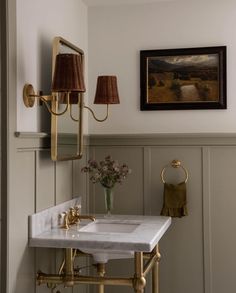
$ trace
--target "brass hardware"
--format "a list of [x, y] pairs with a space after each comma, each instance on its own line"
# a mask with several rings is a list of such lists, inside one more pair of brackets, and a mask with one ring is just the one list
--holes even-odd
[[[104, 277], [105, 275], [105, 264], [103, 263], [99, 263], [95, 266], [97, 266], [97, 270], [98, 276]], [[103, 284], [99, 284], [98, 293], [104, 293], [104, 286]]]
[[153, 251], [154, 255], [157, 255], [158, 259], [153, 265], [152, 270], [152, 293], [159, 293], [160, 289], [159, 282], [159, 262], [161, 257], [159, 252], [159, 248], [157, 244]]
[[79, 215], [78, 218], [80, 220], [84, 220], [89, 219], [87, 220], [95, 221], [95, 217], [90, 215]]
[[73, 225], [79, 225], [79, 222], [82, 220], [89, 219], [87, 220], [95, 221], [95, 217], [90, 215], [81, 215], [80, 212], [80, 206], [70, 207], [69, 211], [64, 212], [58, 216], [63, 219], [63, 223], [61, 226], [62, 229], [66, 229], [67, 230]]
[[178, 160], [173, 160], [171, 163], [171, 165], [173, 168], [177, 168], [181, 166], [181, 162]]
[[184, 170], [185, 176], [185, 182], [184, 180], [185, 184], [188, 180], [189, 176], [187, 169], [183, 166], [179, 160], [173, 160], [170, 164], [166, 165], [162, 170], [160, 176], [163, 183], [166, 183], [165, 179], [164, 181], [164, 176], [166, 169], [170, 166], [174, 168], [180, 168], [178, 167], [182, 168], [183, 172]]
[[35, 94], [33, 86], [30, 84], [26, 84], [23, 89], [23, 100], [26, 107], [33, 107], [35, 102]]
[[[78, 97], [78, 118], [75, 120], [71, 117], [73, 121], [78, 122], [77, 135], [77, 141], [76, 152], [73, 154], [67, 154], [69, 155], [63, 154], [63, 155], [58, 153], [58, 117], [54, 115], [51, 115], [51, 157], [53, 161], [57, 161], [74, 160], [82, 158], [83, 150], [83, 116], [84, 94], [79, 92]], [[82, 66], [84, 71], [84, 54], [83, 50], [61, 37], [55, 37], [53, 41], [52, 64], [52, 77], [55, 69], [56, 57], [60, 52], [60, 48], [64, 46], [65, 47], [70, 49], [76, 52], [81, 55], [82, 61]], [[52, 103], [52, 109], [55, 113], [58, 111], [59, 103], [57, 100]], [[72, 117], [71, 110], [71, 105], [69, 105], [69, 112]]]
[[84, 105], [84, 108], [88, 109], [91, 113], [94, 119], [98, 122], [105, 122], [103, 121], [107, 120], [109, 113], [108, 108], [109, 110], [109, 104], [107, 104], [107, 107], [106, 114], [105, 118], [101, 119], [98, 119], [95, 115], [94, 111], [89, 107]]
[[67, 248], [65, 250], [65, 268], [64, 285], [66, 287], [73, 287], [74, 285], [74, 277], [73, 258], [73, 249]]
[[142, 293], [144, 292], [144, 288], [146, 284], [146, 280], [143, 273], [143, 253], [141, 252], [135, 252], [135, 272], [133, 282], [133, 287], [136, 293]]
[[[65, 249], [65, 256], [61, 266], [59, 270], [59, 274], [46, 274], [40, 271], [37, 274], [36, 279], [38, 285], [45, 284], [51, 288], [55, 288], [60, 284], [68, 287], [72, 287], [77, 284], [94, 284], [99, 286], [99, 293], [104, 293], [104, 285], [110, 285], [129, 286], [133, 287], [136, 293], [143, 293], [146, 284], [146, 280], [145, 278], [148, 272], [152, 269], [152, 293], [158, 293], [159, 288], [158, 281], [158, 263], [160, 259], [160, 255], [159, 250], [157, 245], [151, 253], [135, 252], [134, 261], [134, 268], [135, 272], [133, 277], [105, 277], [105, 264], [100, 263], [96, 264], [98, 276], [87, 276], [76, 273], [76, 269], [74, 268], [74, 264], [75, 256], [82, 255], [86, 255], [88, 254], [68, 248]], [[144, 267], [144, 258], [149, 260]]]
[[55, 98], [52, 94], [51, 96], [49, 95], [46, 96], [42, 95], [36, 95], [33, 86], [30, 84], [25, 84], [23, 90], [23, 100], [26, 107], [33, 107], [35, 102], [36, 97], [37, 98], [42, 102], [43, 102], [46, 107], [51, 114], [53, 115], [60, 116], [67, 112], [67, 111], [69, 107], [69, 97], [70, 93], [68, 91], [66, 102], [67, 100], [66, 107], [63, 111], [59, 113], [52, 110], [48, 104], [49, 101], [53, 101]]
[[145, 276], [146, 276], [152, 268], [155, 263], [159, 261], [159, 259], [158, 255], [154, 255], [151, 259], [150, 258], [144, 267], [143, 274]]
[[[80, 159], [82, 157], [83, 147], [83, 93], [78, 93], [79, 98], [78, 101], [78, 113], [79, 117], [76, 121], [78, 125], [77, 134], [77, 142], [76, 151], [74, 154], [62, 155], [58, 154], [58, 116], [61, 116], [66, 113], [70, 109], [71, 111], [71, 104], [74, 101], [70, 101], [70, 92], [67, 92], [66, 103], [66, 107], [62, 111], [58, 111], [58, 107], [61, 102], [59, 94], [54, 92], [47, 96], [41, 95], [36, 95], [32, 85], [26, 84], [23, 90], [23, 97], [24, 103], [26, 107], [33, 107], [36, 98], [43, 102], [47, 109], [51, 114], [51, 157], [53, 161], [59, 161]], [[60, 37], [55, 37], [53, 41], [52, 66], [52, 77], [54, 74], [56, 60], [56, 56], [60, 53], [60, 47], [65, 46], [68, 50], [72, 50], [81, 56], [82, 71], [84, 71], [84, 52], [79, 48], [73, 44], [64, 39]], [[49, 107], [49, 101], [52, 104]]]
[[68, 230], [69, 229], [68, 214], [67, 212], [63, 212], [62, 214], [59, 214], [59, 217], [62, 218], [63, 224], [61, 226], [62, 229], [64, 229]]
[[[51, 157], [53, 161], [57, 161], [74, 160], [82, 158], [83, 150], [83, 98], [84, 100], [83, 95], [81, 92], [79, 95], [78, 107], [79, 115], [79, 119], [75, 121], [79, 122], [78, 123], [77, 142], [76, 153], [73, 155], [62, 155], [58, 153], [58, 117], [55, 115], [51, 115]], [[57, 100], [52, 104], [52, 110], [57, 111], [59, 104]], [[71, 112], [71, 107], [69, 104], [69, 106]]]
[[[74, 276], [73, 279], [74, 285], [79, 284], [86, 284], [101, 285], [99, 284], [108, 285], [114, 285], [129, 286], [133, 287], [133, 278], [121, 278], [109, 277], [89, 276], [80, 275], [78, 276]], [[56, 285], [64, 284], [65, 279], [64, 275], [50, 274], [46, 274], [39, 271], [37, 274], [37, 283], [38, 285], [47, 284], [58, 284]]]
[[[25, 84], [23, 91], [23, 100], [26, 107], [33, 107], [36, 98], [45, 105], [47, 109], [51, 114], [51, 159], [54, 161], [60, 161], [81, 159], [83, 152], [83, 115], [84, 109], [88, 109], [91, 113], [94, 119], [98, 122], [102, 122], [108, 119], [108, 104], [119, 104], [119, 97], [117, 85], [117, 80], [116, 76], [99, 76], [97, 82], [97, 86], [94, 104], [107, 104], [106, 116], [101, 119], [97, 118], [93, 110], [84, 104], [84, 94], [85, 90], [84, 79], [84, 52], [78, 47], [61, 37], [55, 37], [53, 41], [52, 51], [52, 91], [50, 95], [35, 94], [34, 87], [30, 84]], [[71, 146], [70, 150], [72, 153], [59, 154], [59, 151], [65, 148], [59, 143], [58, 124], [58, 116], [64, 115], [68, 110], [69, 116], [77, 125], [76, 134], [76, 151]], [[78, 117], [74, 117], [72, 113], [72, 104], [77, 104]], [[65, 93], [66, 95], [66, 107], [61, 111], [58, 110], [59, 106], [65, 102]], [[69, 70], [69, 74], [66, 74], [67, 70]], [[74, 67], [78, 70], [73, 71]], [[64, 77], [70, 77], [65, 79]]]
[[[108, 119], [109, 111], [108, 112], [109, 106], [109, 104], [107, 104], [106, 116], [105, 117], [101, 119], [97, 118], [93, 110], [89, 107], [85, 105], [83, 105], [83, 108], [88, 109], [91, 113], [94, 119], [98, 122], [103, 122]], [[71, 107], [70, 108], [70, 116], [73, 121], [77, 122], [80, 120], [75, 118], [74, 118], [72, 114]]]

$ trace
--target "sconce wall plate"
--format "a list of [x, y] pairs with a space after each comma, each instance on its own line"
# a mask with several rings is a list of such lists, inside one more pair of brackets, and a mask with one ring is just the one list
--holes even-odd
[[35, 102], [35, 94], [33, 86], [30, 84], [25, 84], [24, 88], [23, 89], [23, 100], [26, 107], [33, 107]]

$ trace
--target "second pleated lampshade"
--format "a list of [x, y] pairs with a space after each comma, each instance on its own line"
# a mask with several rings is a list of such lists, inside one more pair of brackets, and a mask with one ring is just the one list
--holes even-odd
[[118, 104], [120, 103], [119, 98], [117, 83], [117, 77], [115, 76], [98, 76], [97, 83], [96, 93], [95, 95], [94, 104]]

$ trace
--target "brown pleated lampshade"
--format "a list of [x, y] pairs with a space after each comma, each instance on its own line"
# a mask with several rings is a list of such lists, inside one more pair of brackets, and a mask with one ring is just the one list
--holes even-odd
[[96, 93], [95, 95], [94, 104], [119, 104], [119, 97], [117, 84], [117, 80], [116, 76], [98, 76], [97, 83]]
[[56, 57], [55, 69], [53, 78], [52, 87], [52, 91], [55, 92], [85, 92], [85, 87], [83, 71], [82, 62], [82, 57], [78, 54], [58, 54]]

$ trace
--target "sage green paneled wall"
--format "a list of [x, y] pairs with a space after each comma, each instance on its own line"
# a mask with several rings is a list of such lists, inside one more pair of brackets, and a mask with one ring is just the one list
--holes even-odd
[[[163, 185], [160, 179], [160, 173], [163, 167], [174, 159], [179, 159], [189, 172], [189, 180], [187, 184], [188, 207], [189, 216], [179, 219], [173, 219], [172, 226], [161, 241], [160, 245], [162, 256], [160, 273], [161, 285], [161, 293], [235, 293], [235, 270], [236, 256], [234, 252], [236, 245], [236, 236], [234, 229], [236, 218], [235, 208], [236, 204], [235, 188], [236, 144], [236, 136], [226, 135], [185, 135], [161, 135], [131, 136], [127, 135], [109, 136], [92, 136], [90, 146], [90, 156], [99, 160], [110, 154], [114, 158], [127, 163], [132, 169], [132, 173], [122, 185], [115, 188], [115, 206], [114, 213], [127, 214], [159, 215], [162, 204]], [[90, 184], [90, 212], [104, 212], [104, 207], [103, 189], [99, 186]], [[108, 273], [119, 275], [132, 272], [132, 261], [111, 261], [108, 266]], [[177, 182], [183, 180], [184, 176], [183, 172], [171, 168], [166, 171], [166, 180], [170, 182]], [[107, 288], [106, 293], [120, 293], [120, 288]], [[122, 292], [132, 292], [131, 289], [122, 288]], [[149, 285], [146, 292], [151, 292]]]
[[[135, 176], [130, 176], [129, 179], [119, 186], [117, 184], [115, 191], [115, 207], [117, 213], [126, 214], [143, 214], [144, 207], [143, 184], [143, 150], [138, 147], [131, 147], [122, 148], [114, 146], [115, 147], [107, 147], [105, 146], [101, 148], [92, 148], [90, 152], [92, 157], [96, 158], [98, 160], [102, 160], [105, 156], [109, 154], [120, 162], [124, 162], [128, 164], [131, 168], [136, 170], [135, 172]], [[104, 213], [104, 199], [103, 190], [101, 186], [97, 184], [95, 185], [89, 184], [92, 191], [90, 201], [90, 210], [97, 213]]]
[[[56, 273], [61, 263], [63, 256], [62, 250], [46, 249], [44, 248], [36, 249], [28, 247], [28, 215], [32, 214], [77, 196], [83, 195], [83, 205], [85, 210], [87, 205], [86, 200], [86, 182], [85, 177], [79, 179], [78, 172], [80, 169], [80, 165], [84, 165], [87, 157], [85, 152], [84, 158], [79, 161], [53, 162], [50, 157], [50, 151], [42, 141], [32, 135], [32, 138], [23, 139], [16, 138], [15, 168], [12, 175], [16, 179], [12, 188], [12, 193], [15, 194], [14, 199], [10, 197], [9, 207], [11, 216], [9, 220], [9, 278], [8, 282], [9, 286], [9, 292], [14, 293], [30, 292], [45, 293], [51, 291], [44, 285], [40, 286], [36, 286], [35, 277], [38, 270], [48, 273]], [[59, 289], [61, 293], [68, 292], [86, 292], [86, 287], [81, 285], [73, 289], [65, 289], [61, 285]]]
[[236, 245], [236, 235], [235, 231], [236, 217], [235, 209], [236, 205], [235, 179], [236, 175], [236, 147], [214, 147], [209, 150], [209, 158], [210, 162], [209, 167], [210, 195], [209, 199], [210, 221], [210, 241], [211, 239], [210, 253], [212, 261], [211, 265], [212, 287], [212, 293], [217, 292], [235, 292], [236, 284], [236, 255], [235, 251]]
[[[124, 214], [136, 214], [159, 215], [162, 203], [163, 185], [160, 180], [160, 173], [163, 167], [174, 159], [178, 158], [189, 171], [189, 180], [187, 184], [189, 216], [181, 219], [174, 219], [172, 226], [160, 243], [162, 255], [161, 268], [161, 293], [235, 293], [236, 236], [234, 230], [236, 219], [235, 207], [236, 203], [235, 191], [236, 137], [228, 135], [196, 135], [120, 136], [91, 136], [90, 141], [90, 155], [101, 160], [105, 155], [110, 154], [121, 162], [126, 162], [132, 169], [132, 173], [126, 181], [115, 189], [115, 213]], [[9, 198], [9, 207], [11, 214], [9, 221], [9, 288], [8, 292], [14, 293], [29, 292], [48, 292], [46, 286], [35, 286], [35, 275], [38, 268], [48, 273], [57, 270], [62, 257], [61, 252], [50, 249], [36, 249], [28, 248], [28, 215], [68, 199], [75, 195], [82, 195], [84, 211], [89, 207], [91, 212], [104, 212], [104, 198], [102, 188], [97, 185], [90, 185], [90, 197], [86, 198], [87, 190], [87, 180], [85, 174], [81, 174], [80, 170], [90, 156], [85, 155], [81, 161], [52, 163], [49, 152], [38, 138], [26, 139], [16, 138], [15, 146], [14, 169], [10, 175], [15, 179], [10, 192], [16, 196]], [[132, 274], [134, 264], [129, 260], [119, 260], [108, 263], [107, 272], [113, 275], [121, 275]], [[183, 172], [170, 169], [166, 174], [168, 181], [178, 181], [183, 179]], [[117, 293], [122, 289], [117, 287], [106, 287], [106, 293]], [[75, 288], [73, 292], [86, 292], [88, 287], [80, 286]], [[133, 292], [131, 288], [122, 287], [123, 292]], [[71, 289], [64, 289], [60, 287], [61, 292], [71, 292]], [[151, 292], [148, 284], [146, 292]]]

